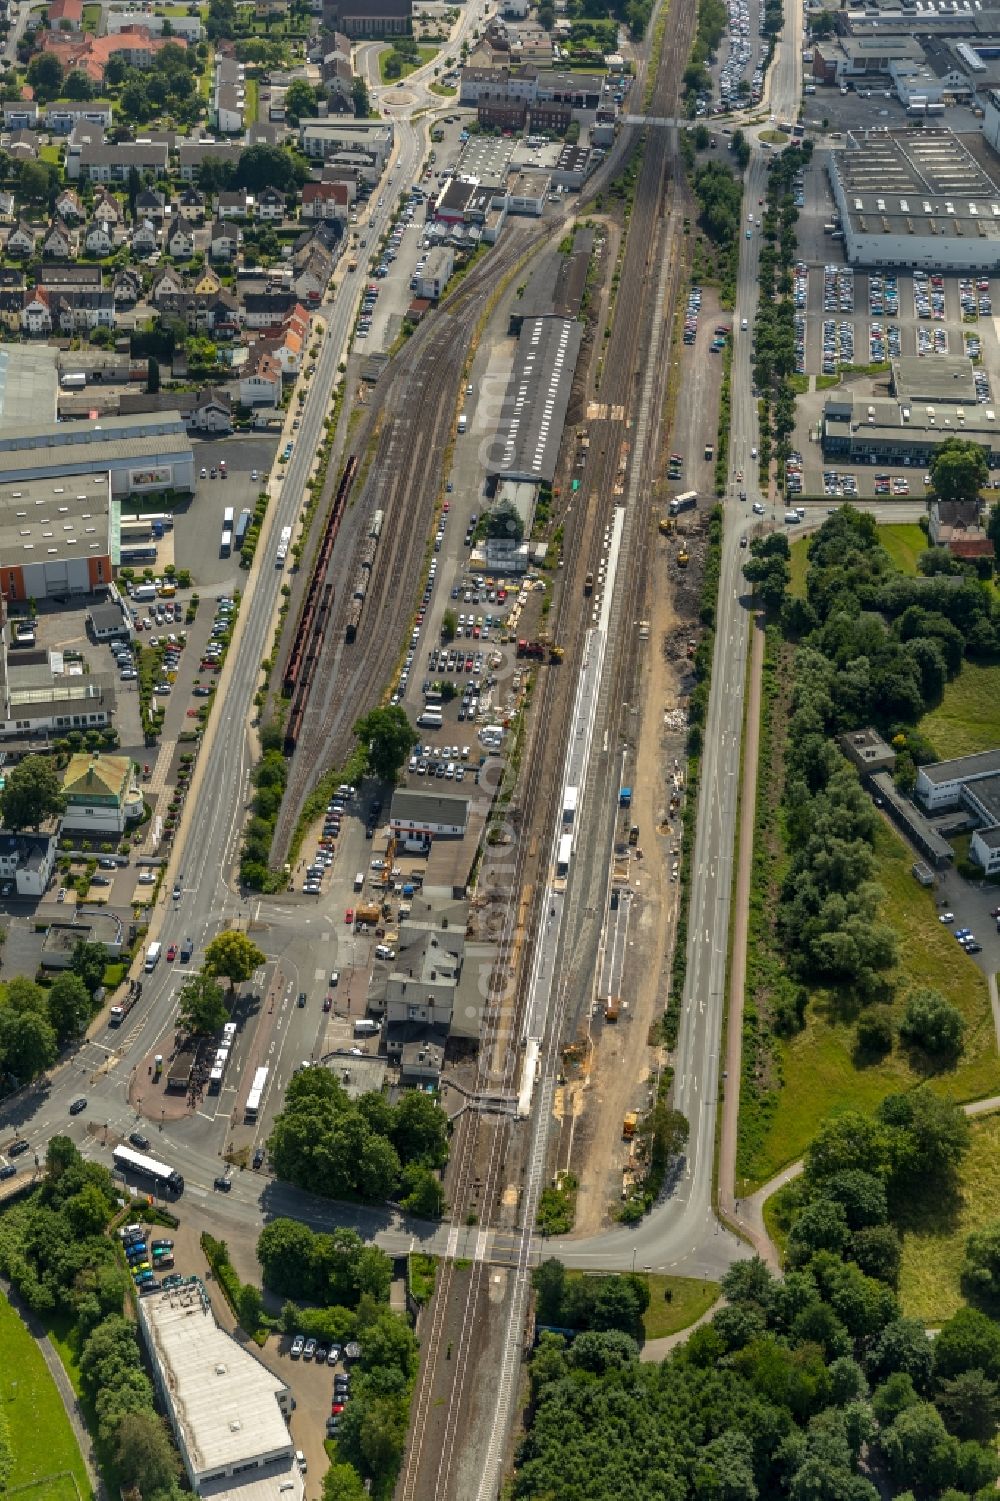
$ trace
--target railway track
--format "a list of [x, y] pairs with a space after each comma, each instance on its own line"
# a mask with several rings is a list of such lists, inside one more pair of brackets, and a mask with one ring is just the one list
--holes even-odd
[[[379, 701], [399, 656], [399, 643], [413, 617], [423, 578], [421, 566], [443, 480], [439, 458], [451, 440], [451, 421], [469, 347], [479, 321], [505, 278], [544, 241], [555, 238], [576, 213], [569, 204], [559, 218], [508, 230], [500, 244], [473, 267], [429, 323], [420, 328], [394, 360], [350, 446], [357, 456], [364, 454], [373, 435], [383, 425], [361, 494], [347, 509], [359, 511], [361, 524], [352, 528], [345, 514], [341, 549], [332, 549], [321, 579], [315, 566], [309, 586], [334, 584], [323, 640], [316, 645], [308, 689], [298, 694], [289, 778], [272, 845], [272, 864], [282, 863], [306, 796], [321, 772], [344, 761], [350, 749], [353, 723]], [[356, 576], [358, 563], [340, 554], [353, 550], [376, 509], [384, 511], [383, 538], [368, 591], [364, 617], [352, 643], [346, 641], [351, 611], [349, 585]], [[632, 144], [621, 137], [588, 184], [588, 194], [597, 192], [618, 173]], [[341, 496], [332, 497], [333, 475], [326, 504], [341, 505]]]
[[[569, 719], [569, 689], [579, 669], [584, 640], [579, 604], [584, 573], [595, 573], [607, 521], [623, 487], [620, 480], [629, 460], [642, 369], [649, 345], [649, 290], [659, 282], [658, 250], [679, 238], [679, 213], [667, 200], [671, 185], [678, 199], [685, 191], [666, 131], [650, 131], [646, 138], [601, 389], [610, 416], [600, 421], [600, 445], [593, 443], [575, 507], [576, 523], [567, 529], [562, 591], [556, 617], [556, 636], [567, 648], [564, 667], [544, 669], [534, 711], [532, 752], [524, 756], [518, 819], [521, 828], [498, 951], [501, 970], [514, 946], [515, 927], [522, 913], [521, 894], [534, 874], [534, 890], [545, 889], [535, 847], [546, 851], [561, 789], [562, 751]], [[443, 1411], [437, 1402], [443, 1338], [457, 1277], [452, 1259], [441, 1265], [413, 1410], [410, 1441], [397, 1492], [398, 1501], [449, 1501], [472, 1365], [475, 1318], [489, 1268], [483, 1259], [474, 1260], [465, 1294], [457, 1352], [448, 1351], [452, 1386]], [[479, 1493], [481, 1501], [493, 1494], [512, 1404], [520, 1331], [526, 1304], [534, 1217], [544, 1172], [553, 1065], [565, 1027], [574, 1021], [573, 986], [563, 983], [546, 1048], [550, 1066], [535, 1106], [541, 1123], [530, 1146], [526, 1191], [520, 1206], [521, 1241], [516, 1270], [520, 1295], [512, 1297], [510, 1331], [496, 1395], [496, 1420]], [[475, 1206], [490, 1215], [504, 1184], [510, 1181], [511, 1123], [507, 1120], [462, 1120], [453, 1173], [452, 1224], [460, 1225]], [[618, 578], [624, 581], [615, 608], [618, 624], [612, 688], [605, 698], [609, 735], [619, 734], [622, 706], [636, 689], [639, 655], [623, 649], [620, 626], [635, 615], [643, 602], [651, 517], [647, 502], [628, 513]], [[522, 966], [499, 1077], [487, 1071], [501, 1023], [500, 1007], [506, 977], [495, 970], [480, 1046], [478, 1086], [511, 1092], [522, 1060], [519, 1045], [528, 966]], [[694, 0], [683, 0], [672, 9], [650, 113], [668, 114], [676, 103], [694, 24]], [[682, 256], [673, 253], [663, 300], [668, 340], [683, 266]], [[530, 909], [528, 932], [517, 935], [521, 957], [530, 957], [545, 915], [536, 899]], [[652, 384], [648, 410], [659, 415], [667, 378], [664, 360]], [[644, 485], [656, 470], [656, 442], [645, 443], [640, 480]], [[481, 1185], [472, 1176], [486, 1146], [487, 1170]], [[665, 205], [675, 218], [669, 228], [663, 223]], [[553, 726], [563, 729], [554, 745]]]

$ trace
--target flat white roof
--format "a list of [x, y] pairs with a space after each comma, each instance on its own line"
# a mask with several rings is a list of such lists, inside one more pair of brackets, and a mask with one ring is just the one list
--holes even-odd
[[[194, 1471], [199, 1475], [266, 1457], [273, 1462], [292, 1457], [295, 1449], [277, 1399], [286, 1384], [218, 1327], [200, 1284], [193, 1282], [168, 1292], [156, 1293], [140, 1301], [140, 1313]], [[228, 1484], [246, 1494], [244, 1477], [230, 1478]], [[295, 1492], [288, 1492], [289, 1501], [295, 1501]]]

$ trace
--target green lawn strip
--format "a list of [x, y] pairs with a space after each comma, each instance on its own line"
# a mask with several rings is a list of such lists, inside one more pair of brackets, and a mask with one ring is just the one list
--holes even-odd
[[[45, 1501], [76, 1501], [77, 1495], [91, 1499], [92, 1493], [79, 1447], [56, 1387], [48, 1371], [39, 1348], [5, 1297], [0, 1296], [0, 1405], [9, 1425], [14, 1465], [8, 1482], [11, 1489], [21, 1486], [35, 1487], [24, 1493], [28, 1501], [44, 1496]], [[76, 1481], [76, 1487], [62, 1472], [70, 1472]]]
[[719, 1284], [709, 1280], [652, 1273], [644, 1275], [650, 1291], [650, 1303], [643, 1317], [645, 1339], [653, 1339], [671, 1335], [689, 1327], [711, 1308], [721, 1294]]
[[[823, 1118], [852, 1108], [871, 1112], [886, 1094], [912, 1087], [922, 1080], [898, 1045], [883, 1063], [858, 1068], [854, 1060], [854, 1025], [859, 1010], [829, 991], [812, 991], [804, 1029], [790, 1041], [778, 1043], [781, 1077], [749, 1187], [756, 1187], [773, 1177], [781, 1168], [802, 1155]], [[965, 1050], [957, 1067], [927, 1076], [931, 1089], [963, 1102], [1000, 1092], [1000, 1069], [985, 977], [938, 921], [932, 894], [917, 885], [910, 873], [913, 857], [895, 834], [881, 824], [876, 835], [877, 880], [887, 894], [882, 913], [898, 935], [900, 957], [899, 981], [892, 1009], [897, 1020], [912, 987], [929, 986], [942, 992], [966, 1020]]]
[[789, 592], [793, 597], [805, 599], [806, 595], [806, 578], [808, 563], [807, 551], [809, 538], [802, 537], [791, 544], [790, 553], [790, 573]]
[[[719, 1283], [701, 1279], [636, 1271], [650, 1288], [650, 1302], [643, 1318], [644, 1337], [648, 1339], [664, 1337], [689, 1327], [713, 1305], [720, 1295]], [[567, 1268], [566, 1275], [569, 1279], [587, 1276], [604, 1277], [616, 1275], [612, 1272], [587, 1272]]]
[[84, 4], [82, 15], [82, 28], [84, 32], [96, 34], [99, 28], [102, 8], [100, 4]]
[[53, 1313], [44, 1318], [46, 1331], [66, 1371], [80, 1404], [84, 1419], [93, 1444], [95, 1457], [109, 1495], [117, 1495], [120, 1487], [113, 1455], [107, 1444], [100, 1439], [98, 1417], [92, 1401], [84, 1388], [79, 1364], [80, 1342], [79, 1332], [72, 1320], [65, 1314]]
[[791, 1221], [789, 1211], [789, 1204], [792, 1192], [792, 1185], [787, 1185], [766, 1199], [763, 1206], [763, 1219], [766, 1230], [783, 1262]]
[[965, 1303], [961, 1283], [965, 1244], [970, 1232], [997, 1218], [1000, 1204], [1000, 1115], [992, 1115], [972, 1122], [970, 1150], [961, 1165], [959, 1190], [955, 1203], [944, 1203], [929, 1222], [925, 1214], [920, 1223], [907, 1227], [904, 1232], [900, 1284], [900, 1296], [904, 1314], [919, 1318], [932, 1327], [948, 1319]]
[[898, 569], [902, 572], [911, 576], [917, 574], [917, 558], [927, 549], [927, 537], [919, 525], [912, 523], [886, 525], [879, 528], [879, 539]]
[[418, 49], [418, 60], [401, 59], [401, 70], [399, 76], [391, 77], [386, 74], [386, 64], [390, 58], [397, 55], [391, 48], [379, 53], [379, 64], [380, 78], [383, 84], [399, 82], [413, 72], [429, 63], [437, 56], [439, 49], [432, 45], [420, 45]]
[[941, 703], [920, 719], [919, 728], [931, 741], [938, 756], [943, 759], [970, 754], [994, 748], [1000, 737], [1000, 664], [985, 665], [966, 660], [959, 675], [946, 685]]

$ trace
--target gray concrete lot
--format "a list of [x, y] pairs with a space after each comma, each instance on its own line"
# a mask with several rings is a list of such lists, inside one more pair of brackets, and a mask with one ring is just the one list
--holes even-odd
[[[263, 484], [262, 477], [271, 467], [278, 444], [278, 434], [261, 433], [195, 442], [194, 449], [198, 477], [195, 497], [179, 506], [175, 514], [174, 545], [176, 566], [189, 570], [198, 589], [237, 584], [242, 576], [237, 554], [226, 560], [219, 555], [223, 512], [226, 507], [233, 507], [235, 518], [245, 506], [252, 511]], [[217, 468], [220, 459], [225, 459], [229, 478], [200, 478], [202, 469]], [[254, 469], [259, 474], [256, 482], [249, 477]]]

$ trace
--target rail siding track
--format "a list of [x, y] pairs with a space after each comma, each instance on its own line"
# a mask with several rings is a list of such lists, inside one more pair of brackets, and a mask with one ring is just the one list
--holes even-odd
[[[317, 655], [310, 690], [302, 701], [288, 783], [272, 846], [272, 863], [281, 864], [305, 798], [319, 773], [347, 757], [355, 720], [379, 702], [416, 607], [423, 576], [422, 566], [435, 505], [443, 485], [439, 461], [450, 440], [460, 378], [476, 323], [499, 281], [543, 238], [540, 229], [514, 230], [499, 250], [477, 265], [428, 326], [415, 334], [393, 364], [378, 398], [351, 445], [360, 457], [377, 431], [375, 449], [356, 500], [343, 500], [358, 518], [342, 528], [341, 537], [351, 533], [356, 544], [350, 552], [334, 545], [321, 583], [334, 583], [334, 597], [321, 651]], [[352, 590], [372, 514], [379, 508], [384, 514], [381, 537], [355, 642], [346, 642]]]
[[[556, 637], [568, 647], [564, 667], [543, 670], [533, 717], [532, 753], [525, 754], [522, 792], [517, 809], [520, 831], [499, 953], [512, 951], [521, 908], [520, 898], [555, 818], [568, 717], [569, 688], [579, 669], [584, 636], [578, 616], [582, 574], [593, 570], [616, 491], [621, 489], [621, 458], [641, 438], [642, 484], [655, 473], [658, 424], [667, 378], [666, 360], [658, 366], [640, 432], [636, 408], [643, 366], [650, 353], [651, 311], [646, 295], [659, 283], [659, 256], [665, 245], [671, 260], [663, 286], [664, 326], [669, 335], [685, 259], [676, 251], [687, 194], [670, 133], [647, 132], [601, 391], [610, 412], [622, 412], [604, 423], [583, 475], [584, 504], [576, 504], [577, 523], [567, 531], [563, 589], [557, 613]], [[446, 1257], [439, 1275], [413, 1407], [410, 1442], [396, 1493], [399, 1501], [449, 1501], [472, 1358], [473, 1317], [489, 1267], [476, 1259], [469, 1278], [458, 1348], [451, 1362], [452, 1390], [443, 1410], [433, 1402], [448, 1305], [455, 1292], [455, 1265]], [[557, 1060], [564, 1027], [575, 1022], [574, 988], [583, 978], [570, 971], [571, 983], [563, 982], [546, 1045], [546, 1066], [538, 1089], [520, 1212], [521, 1236], [501, 1367], [488, 1377], [495, 1391], [495, 1421], [488, 1454], [481, 1457], [480, 1501], [496, 1495], [511, 1417], [530, 1282], [534, 1217], [545, 1174]], [[627, 515], [618, 577], [625, 582], [614, 607], [612, 628], [617, 645], [610, 691], [603, 694], [603, 716], [594, 732], [597, 745], [604, 725], [611, 741], [624, 704], [637, 685], [638, 655], [623, 649], [622, 631], [642, 604], [650, 522], [648, 485]], [[452, 1224], [463, 1224], [477, 1196], [472, 1174], [487, 1136], [488, 1168], [479, 1201], [491, 1207], [510, 1172], [511, 1126], [506, 1120], [462, 1119], [453, 1191]], [[677, 98], [694, 27], [695, 0], [674, 0], [650, 113], [668, 114]], [[526, 994], [527, 965], [522, 964], [512, 1017], [506, 1017], [508, 1042], [500, 1083], [509, 1091], [520, 1066], [519, 1040]], [[480, 1050], [481, 1078], [501, 1021], [502, 995], [491, 990]], [[518, 946], [522, 960], [531, 956], [544, 916], [536, 899]], [[580, 925], [582, 896], [578, 894], [568, 930]], [[670, 187], [674, 192], [670, 223], [664, 223]], [[535, 872], [534, 889], [544, 889], [544, 872]]]

